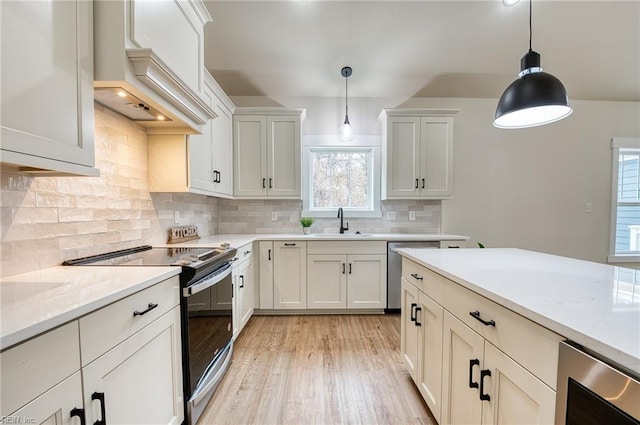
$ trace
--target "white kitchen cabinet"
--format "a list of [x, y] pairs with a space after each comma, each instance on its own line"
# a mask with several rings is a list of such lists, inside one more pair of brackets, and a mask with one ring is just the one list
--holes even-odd
[[253, 263], [253, 244], [249, 243], [239, 248], [237, 253], [238, 259], [233, 265], [232, 276], [234, 291], [233, 319], [234, 329], [233, 334], [235, 339], [239, 335], [253, 314], [254, 308], [254, 289], [255, 285]]
[[22, 422], [6, 420], [5, 423], [24, 423], [25, 418], [32, 418], [38, 424], [66, 424], [79, 423], [78, 419], [73, 419], [71, 414], [84, 415], [80, 369], [80, 358], [78, 321], [74, 321], [1, 352], [0, 355], [0, 392], [2, 396], [0, 407], [0, 418], [21, 418]]
[[307, 291], [308, 296], [307, 305], [308, 309], [382, 309], [386, 307], [386, 267], [387, 263], [386, 250], [386, 243], [378, 241], [363, 242], [357, 241], [333, 242], [325, 241], [319, 242], [313, 241], [308, 243], [308, 255], [307, 260], [308, 268]]
[[259, 258], [258, 263], [259, 285], [256, 305], [261, 309], [266, 310], [270, 310], [274, 308], [274, 275], [273, 271], [274, 265], [273, 257], [274, 253], [273, 241], [259, 241]]
[[273, 262], [273, 308], [277, 310], [303, 309], [307, 309], [307, 271], [306, 267], [307, 263], [306, 259], [307, 255], [307, 242], [301, 241], [274, 241]]
[[41, 175], [69, 175], [96, 176], [100, 173], [95, 167], [93, 97], [93, 2], [84, 0], [71, 1], [0, 1], [0, 10], [2, 33], [11, 36], [3, 36], [1, 42], [2, 77], [1, 82], [1, 160], [3, 164], [16, 165], [20, 171]]
[[233, 194], [232, 131], [232, 112], [235, 107], [212, 77], [205, 70], [205, 83], [203, 91], [203, 97], [208, 105], [213, 109], [217, 116], [202, 126], [202, 135], [194, 134], [190, 135], [180, 134], [169, 134], [171, 130], [162, 130], [162, 134], [149, 134], [148, 139], [150, 192], [189, 192], [212, 196], [230, 198]]
[[94, 87], [115, 93], [121, 88], [156, 109], [171, 120], [146, 120], [138, 122], [145, 127], [181, 128], [198, 132], [207, 121], [215, 117], [215, 113], [203, 97], [205, 73], [204, 54], [204, 25], [212, 20], [203, 2], [198, 0], [170, 0], [164, 1], [142, 0], [95, 0], [93, 21], [95, 28], [95, 76]]
[[[82, 360], [83, 394], [87, 423], [104, 420], [105, 414], [110, 424], [152, 423], [157, 424], [181, 424], [184, 418], [182, 375], [179, 287], [178, 277], [174, 277], [130, 296], [90, 314], [80, 319]], [[149, 312], [140, 315], [145, 309]]]
[[441, 413], [443, 338], [443, 307], [402, 277], [402, 296], [401, 349], [403, 361], [413, 380], [436, 420], [440, 423]]
[[237, 108], [233, 117], [234, 197], [239, 198], [258, 198], [301, 199], [301, 124], [306, 112], [300, 109], [271, 108], [267, 110], [255, 108]]
[[396, 109], [384, 109], [379, 117], [382, 123], [383, 142], [382, 157], [382, 199], [445, 199], [453, 197], [453, 116], [458, 110]]

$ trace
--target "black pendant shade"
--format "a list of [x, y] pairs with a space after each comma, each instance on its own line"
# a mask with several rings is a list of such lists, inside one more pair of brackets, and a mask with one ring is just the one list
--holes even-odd
[[554, 122], [564, 118], [572, 113], [566, 89], [560, 80], [554, 76], [542, 71], [540, 55], [531, 49], [532, 30], [531, 13], [531, 0], [529, 4], [530, 12], [530, 30], [529, 51], [522, 57], [519, 78], [509, 85], [502, 95], [497, 106], [493, 126], [500, 128], [524, 128], [542, 125]]

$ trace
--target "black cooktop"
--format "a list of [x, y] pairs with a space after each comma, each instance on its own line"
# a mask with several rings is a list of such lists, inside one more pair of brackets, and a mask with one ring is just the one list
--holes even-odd
[[155, 248], [148, 245], [127, 249], [86, 257], [66, 261], [61, 265], [120, 266], [166, 266], [170, 265], [191, 267], [196, 269], [205, 264], [209, 264], [225, 256], [235, 249], [226, 247], [202, 248], [170, 247], [168, 248]]

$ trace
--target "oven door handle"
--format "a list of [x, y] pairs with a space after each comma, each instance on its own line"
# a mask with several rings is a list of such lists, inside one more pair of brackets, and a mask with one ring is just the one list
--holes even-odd
[[183, 289], [183, 295], [185, 298], [202, 291], [220, 282], [226, 278], [231, 275], [231, 264], [226, 264], [228, 265], [223, 266], [224, 272], [217, 273], [210, 278], [205, 278], [198, 282]]

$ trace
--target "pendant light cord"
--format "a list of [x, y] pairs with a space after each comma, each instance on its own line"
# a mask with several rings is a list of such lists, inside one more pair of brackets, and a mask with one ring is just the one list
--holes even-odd
[[532, 0], [530, 0], [529, 3], [530, 4], [529, 11], [530, 16], [529, 17], [529, 27], [530, 31], [529, 46], [529, 51], [532, 51]]
[[345, 114], [348, 119], [348, 77], [345, 77]]

